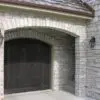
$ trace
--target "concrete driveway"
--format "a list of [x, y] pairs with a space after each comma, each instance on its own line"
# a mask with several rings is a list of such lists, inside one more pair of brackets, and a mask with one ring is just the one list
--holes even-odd
[[33, 92], [19, 93], [7, 95], [5, 95], [5, 99], [3, 100], [85, 100], [80, 98], [79, 98], [69, 93], [61, 91], [55, 91], [47, 90], [45, 91], [41, 91]]

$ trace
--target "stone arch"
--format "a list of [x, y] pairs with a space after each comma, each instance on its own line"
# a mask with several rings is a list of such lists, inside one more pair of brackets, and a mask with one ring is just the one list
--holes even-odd
[[[13, 15], [9, 15], [8, 13], [8, 18], [4, 18], [2, 24], [3, 29], [6, 30], [13, 29], [13, 28], [28, 27], [33, 27], [31, 26], [38, 27], [47, 27], [51, 28], [49, 27], [56, 29], [56, 28], [61, 30], [65, 30], [73, 33], [73, 35], [80, 35], [80, 33], [81, 29], [84, 33], [85, 32], [84, 29], [83, 25], [81, 26], [79, 26], [80, 24], [81, 23], [76, 21], [77, 20], [70, 19], [71, 23], [70, 24], [69, 19], [64, 19], [66, 18], [62, 19], [64, 20], [60, 19], [59, 20], [55, 18], [48, 16], [50, 17], [46, 16], [40, 16], [30, 15], [32, 16], [28, 15], [23, 15], [25, 16], [21, 15], [15, 15], [17, 14]], [[75, 22], [77, 22], [78, 25], [75, 25]]]
[[62, 28], [57, 27], [45, 26], [28, 26], [26, 27], [21, 27], [13, 28], [5, 30], [5, 34], [6, 33], [10, 31], [10, 32], [13, 31], [17, 30], [15, 31], [19, 30], [18, 31], [20, 30], [21, 32], [23, 29], [30, 30], [34, 30], [35, 29], [34, 33], [35, 32], [36, 34], [37, 29], [49, 29], [54, 31], [58, 31], [62, 33], [62, 34], [66, 34], [70, 35], [74, 37], [78, 37], [80, 36], [75, 33], [69, 31]]
[[66, 35], [76, 37], [78, 37], [78, 35], [76, 35], [73, 33], [62, 29], [50, 27], [22, 27], [20, 28], [16, 28], [10, 29], [5, 31], [5, 34], [4, 41], [7, 41], [12, 39], [25, 38], [30, 38], [40, 40], [51, 45], [52, 45], [56, 44], [56, 40], [55, 42], [57, 36], [54, 35], [50, 33], [51, 34], [46, 34], [46, 32], [49, 33], [47, 31], [44, 33], [45, 32], [40, 30], [47, 30], [51, 32], [54, 32], [55, 34], [55, 32], [59, 35], [65, 36]]
[[[59, 74], [61, 64], [60, 66], [60, 62], [62, 65], [63, 66], [67, 67], [66, 66], [63, 62], [65, 61], [66, 63], [67, 61], [66, 59], [67, 55], [64, 59], [63, 56], [64, 55], [68, 54], [64, 52], [67, 50], [66, 46], [65, 48], [63, 43], [66, 43], [67, 40], [66, 39], [67, 34], [64, 31], [64, 30], [57, 29], [49, 27], [48, 28], [46, 27], [22, 27], [24, 28], [20, 28], [10, 29], [5, 31], [5, 37], [4, 41], [8, 41], [13, 39], [26, 38], [30, 38], [40, 40], [46, 43], [51, 45], [52, 47], [52, 52], [53, 50], [52, 55], [53, 55], [51, 59], [53, 61], [51, 62], [53, 69], [52, 67], [53, 71], [52, 73], [55, 74], [56, 71], [58, 73], [55, 75], [52, 75], [53, 79], [52, 80], [53, 82], [52, 89], [57, 90], [61, 89], [62, 88], [63, 88], [64, 80], [60, 80], [62, 79], [58, 77], [62, 75], [56, 75], [58, 74]], [[62, 57], [60, 57], [60, 60], [58, 54], [61, 54]], [[63, 74], [64, 73], [68, 73], [66, 72], [62, 72], [64, 71], [60, 72]], [[47, 33], [48, 30], [51, 33]], [[71, 37], [73, 36], [69, 35], [67, 36]], [[60, 83], [60, 81], [63, 81], [63, 82]], [[60, 36], [60, 38], [57, 37]], [[56, 68], [57, 66], [58, 68], [58, 69]], [[59, 44], [58, 42], [59, 40]], [[60, 43], [61, 41], [61, 45]], [[58, 84], [57, 82], [58, 80]], [[43, 31], [44, 30], [46, 31]], [[52, 33], [53, 32], [55, 33]], [[64, 61], [61, 61], [62, 60]]]
[[41, 32], [39, 33], [40, 32], [36, 32], [38, 31], [34, 29], [36, 28], [15, 28], [17, 29], [13, 29], [5, 31], [5, 37], [4, 41], [8, 41], [13, 39], [26, 38], [36, 39], [42, 41], [51, 45], [53, 45], [53, 42], [54, 38], [49, 36], [48, 35]]

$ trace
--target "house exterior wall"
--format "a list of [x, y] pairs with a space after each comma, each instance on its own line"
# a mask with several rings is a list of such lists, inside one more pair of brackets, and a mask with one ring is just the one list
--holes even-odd
[[94, 36], [96, 39], [96, 44], [94, 48], [95, 49], [90, 49], [90, 47], [87, 47], [87, 97], [90, 97], [87, 99], [92, 98], [89, 100], [100, 100], [100, 0], [95, 0], [95, 2], [93, 3], [91, 3], [91, 5], [95, 10], [95, 17], [91, 20], [88, 22], [87, 23], [87, 42], [88, 40], [88, 43], [91, 38], [91, 36]]
[[[0, 15], [0, 26], [2, 35], [5, 36], [5, 34], [4, 34], [6, 30], [15, 28], [26, 27], [34, 27], [38, 26], [45, 27], [50, 27], [54, 29], [59, 30], [59, 32], [63, 32], [65, 33], [73, 36], [76, 37], [75, 42], [75, 60], [76, 58], [75, 65], [75, 72], [76, 70], [75, 79], [75, 93], [77, 96], [81, 96], [85, 97], [85, 93], [86, 93], [85, 89], [86, 77], [86, 45], [85, 47], [86, 41], [86, 25], [85, 20], [74, 18], [65, 17], [61, 16], [51, 15], [43, 13], [29, 12], [19, 11], [15, 10], [17, 11], [3, 12], [1, 12]], [[4, 75], [3, 77], [4, 69], [4, 42], [0, 48], [0, 54], [3, 56], [0, 56], [0, 90], [1, 90], [0, 93], [1, 96], [4, 96]], [[60, 88], [57, 83], [59, 75], [61, 76], [61, 73], [59, 73], [60, 67], [57, 70], [55, 66], [55, 73], [56, 73], [54, 77], [55, 83], [55, 89], [53, 90], [59, 90]], [[54, 57], [54, 61], [59, 60], [64, 60], [64, 56], [60, 56], [60, 58], [58, 58], [59, 55], [58, 55]], [[54, 48], [56, 52], [55, 53], [59, 52], [60, 49], [62, 49], [58, 46]], [[61, 55], [64, 55], [63, 52]], [[55, 65], [56, 67], [56, 62]], [[61, 64], [60, 66], [62, 66]]]

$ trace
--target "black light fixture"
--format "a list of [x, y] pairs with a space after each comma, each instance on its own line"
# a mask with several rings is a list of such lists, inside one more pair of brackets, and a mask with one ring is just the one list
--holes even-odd
[[96, 41], [95, 37], [93, 36], [92, 36], [89, 42], [90, 48], [94, 49], [93, 48], [95, 47]]
[[2, 34], [1, 35], [1, 30], [0, 33], [0, 46], [1, 46], [3, 42], [3, 38], [4, 38]]

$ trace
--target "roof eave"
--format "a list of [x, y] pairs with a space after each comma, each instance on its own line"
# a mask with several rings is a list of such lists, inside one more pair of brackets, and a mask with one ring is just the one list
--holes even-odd
[[83, 1], [84, 6], [92, 12], [93, 18], [95, 15], [95, 11], [88, 3], [84, 2]]
[[0, 6], [6, 7], [10, 7], [13, 8], [11, 7], [15, 8], [27, 10], [32, 10], [45, 12], [57, 14], [69, 16], [75, 17], [79, 17], [85, 19], [92, 19], [94, 16], [94, 12], [90, 13], [78, 11], [67, 9], [60, 8], [52, 6], [46, 6], [45, 4], [45, 6], [38, 4], [34, 4], [30, 3], [20, 2], [20, 5], [19, 2], [14, 2], [10, 1], [12, 2], [7, 2], [6, 0], [6, 2], [2, 0], [0, 0]]

